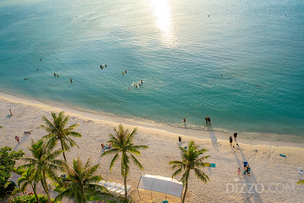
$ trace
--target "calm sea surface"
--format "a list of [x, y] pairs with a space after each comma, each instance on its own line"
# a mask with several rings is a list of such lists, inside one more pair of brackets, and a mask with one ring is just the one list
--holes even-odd
[[[35, 0], [11, 1], [0, 0], [0, 92], [23, 95], [48, 103], [55, 102], [76, 108], [178, 127], [183, 126], [182, 119], [187, 118], [189, 128], [205, 129], [204, 117], [210, 116], [214, 130], [260, 132], [304, 136], [304, 2], [297, 0], [255, 0], [229, 0], [225, 1], [215, 0], [121, 0], [51, 1]], [[133, 86], [143, 80], [143, 85], [138, 88]], [[100, 64], [107, 64], [108, 68], [100, 69]], [[54, 72], [60, 74], [59, 78], [53, 76]], [[74, 84], [69, 82], [72, 77]], [[127, 73], [122, 75], [126, 68]]]

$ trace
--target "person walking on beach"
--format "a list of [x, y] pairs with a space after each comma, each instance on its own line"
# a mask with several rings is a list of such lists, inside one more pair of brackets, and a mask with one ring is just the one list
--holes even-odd
[[178, 139], [180, 143], [181, 141], [181, 137], [179, 135]]
[[17, 136], [15, 136], [16, 141], [19, 143], [19, 137]]
[[[231, 146], [232, 146], [232, 142], [233, 142], [232, 136], [229, 137], [230, 145]], [[234, 147], [234, 146], [233, 145], [233, 147]]]
[[186, 123], [186, 119], [185, 118], [183, 119], [184, 123]]

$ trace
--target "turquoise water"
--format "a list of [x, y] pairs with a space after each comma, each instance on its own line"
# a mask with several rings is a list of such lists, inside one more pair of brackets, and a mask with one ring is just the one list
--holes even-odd
[[[213, 0], [205, 1], [198, 0], [188, 1], [175, 0], [81, 1], [2, 1], [0, 7], [0, 90], [7, 93], [24, 95], [45, 102], [56, 102], [77, 108], [173, 126], [183, 126], [182, 119], [187, 118], [189, 128], [205, 129], [204, 117], [210, 116], [214, 130], [232, 131], [261, 132], [304, 136], [304, 2], [296, 0], [279, 1], [275, 0], [263, 1], [230, 0], [226, 1]], [[139, 88], [134, 87], [141, 79], [145, 83]], [[107, 64], [108, 68], [100, 69], [100, 64]], [[53, 76], [54, 72], [60, 74], [59, 78]], [[69, 81], [70, 77], [75, 81], [72, 85]], [[126, 68], [128, 73], [121, 75]]]

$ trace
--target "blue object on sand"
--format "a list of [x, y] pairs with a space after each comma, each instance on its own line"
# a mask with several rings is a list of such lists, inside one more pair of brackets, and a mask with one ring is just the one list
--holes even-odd
[[282, 157], [286, 157], [286, 155], [280, 154], [278, 154]]
[[216, 164], [214, 163], [208, 163], [211, 164], [207, 167], [211, 167], [215, 168], [216, 166]]

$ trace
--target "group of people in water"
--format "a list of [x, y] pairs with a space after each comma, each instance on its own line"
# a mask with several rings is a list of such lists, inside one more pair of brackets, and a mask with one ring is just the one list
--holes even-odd
[[[133, 84], [134, 87], [137, 88], [142, 86], [143, 84], [143, 80], [142, 80], [137, 84]], [[131, 87], [127, 88], [130, 89], [130, 88]]]

